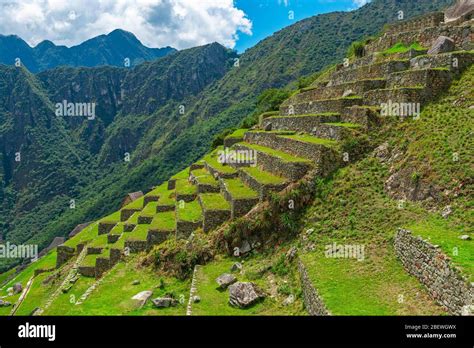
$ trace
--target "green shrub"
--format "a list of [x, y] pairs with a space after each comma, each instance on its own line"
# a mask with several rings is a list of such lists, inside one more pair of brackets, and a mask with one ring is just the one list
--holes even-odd
[[272, 273], [279, 276], [284, 276], [288, 274], [289, 272], [289, 268], [286, 262], [286, 259], [285, 254], [282, 254], [271, 268]]
[[357, 42], [353, 42], [351, 46], [349, 47], [347, 55], [349, 56], [347, 57], [353, 57], [360, 58], [364, 56], [365, 48], [365, 43], [360, 41], [355, 41]]

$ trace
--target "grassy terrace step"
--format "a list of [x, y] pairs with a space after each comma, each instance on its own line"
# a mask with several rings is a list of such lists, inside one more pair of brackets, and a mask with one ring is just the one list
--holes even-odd
[[242, 141], [243, 138], [246, 131], [247, 133], [248, 129], [238, 129], [224, 139], [224, 147], [230, 147], [234, 144], [238, 142]]
[[[265, 146], [274, 150], [282, 153], [287, 161], [306, 161], [310, 160], [315, 163], [320, 164], [326, 163], [326, 158], [333, 160], [335, 157], [335, 153], [332, 148], [338, 143], [329, 139], [318, 138], [310, 135], [277, 135], [265, 132], [253, 132], [246, 134], [246, 141], [253, 144], [252, 146]], [[259, 166], [261, 163], [260, 158], [257, 157], [257, 162]], [[287, 176], [283, 173], [279, 175]], [[266, 169], [268, 171], [274, 172], [273, 171]]]
[[156, 211], [159, 212], [174, 211], [176, 202], [175, 193], [174, 191], [167, 191], [166, 193], [161, 195], [158, 201]]
[[157, 187], [156, 187], [151, 191], [144, 195], [144, 205], [145, 205], [152, 201], [158, 201], [160, 197], [169, 193], [168, 186], [168, 182], [164, 182], [164, 183]]
[[125, 237], [123, 241], [124, 247], [128, 249], [131, 253], [135, 253], [143, 251], [147, 249], [148, 245], [148, 241], [149, 225], [139, 224], [134, 229], [131, 233], [124, 234], [122, 238]]
[[216, 193], [205, 193], [199, 195], [198, 199], [202, 209], [203, 219], [203, 231], [207, 232], [211, 231], [230, 219], [231, 215], [231, 206], [229, 202], [220, 194]]
[[185, 202], [189, 202], [194, 200], [197, 196], [198, 190], [197, 186], [193, 185], [193, 183], [189, 181], [189, 176], [184, 179], [180, 179], [176, 181], [176, 201], [179, 201], [184, 200]]
[[177, 222], [176, 225], [176, 234], [177, 238], [188, 238], [190, 234], [199, 228], [201, 228], [203, 223], [203, 215], [202, 208], [197, 198], [196, 200], [182, 204], [177, 204], [176, 217]]
[[423, 104], [426, 100], [427, 94], [427, 90], [422, 86], [418, 86], [414, 87], [403, 87], [388, 89], [381, 89], [369, 91], [364, 94], [364, 104], [371, 106], [380, 106], [383, 104], [387, 104], [391, 101], [399, 105], [403, 103], [418, 104]]
[[219, 185], [217, 180], [204, 168], [200, 169], [197, 169], [190, 172], [190, 180], [193, 184], [197, 186], [197, 192], [200, 193], [214, 192], [219, 192]]
[[336, 113], [325, 113], [321, 114], [317, 114], [297, 115], [288, 116], [270, 117], [262, 121], [260, 125], [262, 129], [280, 130], [284, 130], [300, 132], [305, 132], [309, 133], [316, 127], [321, 123], [326, 122], [339, 122], [341, 118], [340, 114]]
[[391, 73], [409, 69], [410, 65], [410, 61], [406, 59], [402, 59], [400, 60], [391, 60], [373, 64], [360, 66], [344, 68], [331, 74], [330, 78], [330, 82], [328, 86], [342, 84], [350, 81], [354, 81], [368, 79], [384, 78]]
[[121, 209], [121, 221], [127, 221], [129, 217], [133, 215], [134, 213], [142, 210], [144, 206], [144, 203], [145, 197], [143, 196], [134, 201], [128, 204], [128, 205]]
[[452, 74], [448, 68], [430, 68], [426, 69], [415, 69], [389, 74], [387, 88], [397, 88], [405, 86], [414, 86], [421, 85], [429, 87], [433, 97], [451, 84], [453, 74]]
[[140, 212], [135, 212], [124, 224], [124, 232], [129, 232], [133, 231], [133, 230], [138, 223], [138, 219], [140, 215]]
[[121, 213], [122, 212], [118, 211], [100, 220], [99, 223], [98, 234], [105, 234], [109, 233], [112, 228], [119, 222], [121, 221]]
[[223, 147], [219, 147], [212, 152], [204, 157], [204, 162], [205, 160], [207, 170], [215, 177], [226, 178], [234, 178], [238, 176], [237, 171], [229, 165], [225, 165], [219, 162], [219, 156], [220, 152], [224, 150]]
[[174, 236], [176, 229], [176, 219], [175, 214], [172, 210], [167, 212], [163, 212], [157, 213], [150, 224], [147, 237], [147, 241], [149, 245], [154, 245], [159, 244], [163, 242], [171, 236]]
[[272, 148], [254, 144], [246, 143], [237, 143], [233, 148], [240, 151], [255, 151], [257, 160], [257, 166], [268, 172], [272, 173], [275, 175], [287, 178], [291, 180], [297, 180], [302, 178], [312, 166], [312, 162], [307, 159], [298, 157], [282, 151]]
[[239, 179], [220, 179], [221, 188], [224, 194], [225, 199], [230, 203], [231, 207], [231, 219], [236, 218], [244, 215], [254, 207], [259, 201], [259, 196], [258, 192], [247, 186]]
[[140, 213], [138, 217], [138, 224], [149, 224], [153, 218], [157, 211], [157, 208], [158, 202], [153, 201], [148, 203], [145, 207]]
[[277, 192], [282, 190], [288, 185], [288, 180], [279, 176], [274, 175], [261, 169], [257, 167], [247, 167], [239, 169], [239, 176], [242, 182], [243, 182], [248, 186], [259, 193], [260, 202], [266, 199], [269, 197], [270, 192], [276, 191]]
[[363, 99], [359, 96], [355, 96], [351, 97], [337, 98], [303, 102], [292, 104], [285, 104], [280, 107], [280, 115], [283, 116], [302, 115], [309, 114], [332, 113], [342, 113], [345, 108], [350, 107], [356, 105], [362, 105]]
[[361, 95], [365, 92], [374, 89], [385, 88], [386, 84], [386, 80], [381, 78], [374, 79], [365, 79], [347, 82], [337, 85], [320, 87], [313, 86], [303, 89], [297, 94], [285, 101], [283, 105], [288, 105], [320, 100], [336, 98], [341, 98], [345, 92], [350, 91], [357, 95]]

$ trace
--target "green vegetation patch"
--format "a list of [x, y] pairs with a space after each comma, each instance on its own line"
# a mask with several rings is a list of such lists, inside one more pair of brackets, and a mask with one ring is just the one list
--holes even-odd
[[196, 194], [197, 192], [197, 186], [193, 185], [188, 179], [180, 179], [176, 181], [176, 194], [185, 195], [189, 195]]
[[335, 122], [333, 123], [324, 123], [324, 124], [337, 127], [352, 128], [350, 129], [360, 128], [361, 126], [360, 124], [348, 123], [339, 122]]
[[138, 217], [140, 216], [141, 212], [135, 212], [135, 213], [131, 215], [129, 219], [128, 218], [127, 223], [133, 224], [137, 224], [138, 222]]
[[206, 169], [202, 168], [203, 169], [199, 169], [192, 171], [192, 174], [196, 177], [197, 181], [201, 184], [214, 185], [212, 186], [219, 185], [217, 181]]
[[140, 216], [147, 217], [151, 217], [155, 215], [156, 214], [158, 202], [152, 201], [153, 202], [149, 202], [142, 211], [141, 210]]
[[100, 220], [100, 222], [109, 223], [115, 223], [119, 222], [121, 217], [121, 212], [119, 211], [117, 211], [112, 214]]
[[202, 220], [202, 209], [200, 205], [198, 200], [195, 200], [191, 202], [186, 202], [183, 204], [177, 204], [177, 209], [178, 218], [179, 220], [193, 222], [197, 222]]
[[321, 145], [329, 147], [333, 147], [333, 146], [337, 145], [338, 142], [334, 140], [320, 138], [309, 135], [293, 135], [289, 136], [282, 136], [282, 137], [299, 141], [308, 143]]
[[95, 267], [97, 258], [102, 256], [103, 255], [91, 254], [90, 255], [86, 255], [82, 262], [81, 261], [81, 266], [88, 267]]
[[189, 171], [190, 169], [189, 167], [185, 168], [185, 169], [178, 173], [173, 176], [172, 175], [172, 179], [180, 180], [181, 179], [188, 179], [189, 175]]
[[137, 209], [141, 210], [143, 208], [144, 202], [144, 196], [143, 196], [139, 198], [130, 203], [122, 209], [138, 210]]
[[248, 129], [238, 129], [233, 132], [233, 133], [226, 137], [229, 138], [236, 138], [240, 139], [244, 137], [245, 133], [249, 131]]
[[247, 173], [252, 177], [258, 181], [260, 183], [265, 185], [268, 184], [272, 184], [276, 185], [286, 183], [287, 179], [277, 176], [271, 173], [265, 171], [257, 167], [244, 167], [240, 169]]
[[230, 210], [230, 203], [219, 193], [206, 193], [204, 194], [200, 194], [200, 199], [204, 207], [204, 209], [209, 210]]
[[286, 162], [311, 162], [307, 159], [306, 159], [299, 157], [294, 156], [285, 152], [284, 152], [267, 147], [262, 146], [254, 144], [244, 143], [238, 143], [250, 149], [267, 154], [271, 156], [277, 157], [282, 160]]
[[400, 53], [405, 53], [413, 49], [414, 50], [419, 51], [423, 51], [427, 49], [417, 42], [411, 44], [411, 45], [407, 46], [403, 43], [399, 42], [390, 48], [384, 51], [380, 52], [380, 54], [385, 55], [390, 55]]
[[169, 211], [171, 212], [163, 212], [157, 213], [153, 219], [151, 224], [150, 225], [150, 229], [156, 230], [169, 231], [175, 231], [176, 229], [176, 216], [174, 211]]
[[227, 174], [231, 174], [236, 173], [236, 170], [229, 166], [225, 165], [224, 165], [220, 162], [219, 161], [219, 151], [223, 151], [223, 147], [218, 147], [217, 149], [204, 157], [204, 159], [208, 165], [212, 166], [211, 167], [219, 172]]
[[224, 180], [225, 186], [228, 191], [231, 195], [233, 199], [246, 199], [257, 198], [259, 197], [258, 193], [249, 187], [244, 184], [241, 180], [236, 178], [237, 179], [226, 179]]
[[124, 224], [122, 221], [115, 226], [114, 227], [110, 232], [111, 235], [121, 235], [124, 231]]
[[147, 239], [149, 229], [149, 225], [143, 224], [141, 224], [136, 226], [132, 232], [126, 234], [126, 240], [146, 241]]

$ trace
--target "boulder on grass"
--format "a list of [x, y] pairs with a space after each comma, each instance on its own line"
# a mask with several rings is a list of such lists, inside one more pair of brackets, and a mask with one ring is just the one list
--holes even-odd
[[236, 282], [237, 280], [237, 279], [234, 275], [226, 273], [221, 275], [216, 279], [216, 281], [221, 289], [225, 289], [230, 285]]
[[240, 308], [245, 308], [251, 306], [265, 297], [264, 292], [260, 289], [253, 283], [247, 282], [238, 282], [229, 286], [230, 295], [229, 296], [229, 302], [232, 306]]
[[135, 300], [139, 302], [140, 306], [143, 306], [146, 302], [152, 295], [152, 291], [143, 291], [139, 293], [132, 297], [132, 300]]
[[21, 283], [17, 283], [13, 285], [13, 290], [14, 294], [16, 294], [20, 293], [23, 289], [22, 285]]
[[440, 36], [435, 42], [429, 50], [428, 53], [430, 55], [434, 55], [438, 54], [451, 52], [455, 50], [455, 44], [453, 40], [448, 37], [444, 36]]
[[152, 300], [153, 305], [157, 308], [167, 308], [171, 306], [175, 306], [177, 301], [170, 297], [163, 297], [161, 298], [157, 298]]

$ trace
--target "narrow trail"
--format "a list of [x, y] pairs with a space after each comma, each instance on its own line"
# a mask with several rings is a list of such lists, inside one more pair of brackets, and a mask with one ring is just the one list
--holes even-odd
[[23, 291], [18, 300], [14, 305], [10, 314], [10, 316], [14, 316], [18, 309], [21, 305], [27, 296], [30, 290], [33, 283], [34, 277], [35, 276], [32, 276], [27, 283]]
[[193, 272], [193, 276], [191, 284], [190, 293], [187, 308], [186, 314], [187, 316], [191, 316], [192, 314], [192, 310], [193, 298], [196, 292], [196, 281], [198, 269], [201, 266], [197, 265], [196, 265]]

